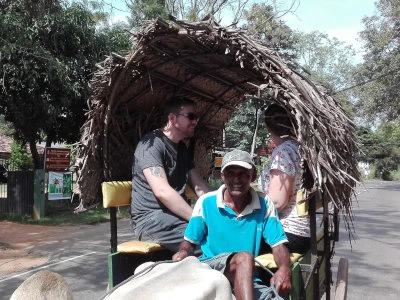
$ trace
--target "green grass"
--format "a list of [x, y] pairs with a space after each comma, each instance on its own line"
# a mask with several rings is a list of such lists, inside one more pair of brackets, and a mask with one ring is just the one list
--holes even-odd
[[[10, 214], [0, 214], [0, 221], [8, 221], [21, 223], [26, 224], [47, 225], [51, 226], [62, 225], [95, 224], [109, 221], [109, 211], [102, 207], [94, 208], [78, 214], [74, 214], [73, 207], [64, 207], [52, 206], [48, 205], [46, 208], [46, 212], [45, 217], [38, 220], [34, 220], [31, 216], [24, 215]], [[118, 211], [117, 218], [130, 218], [129, 207], [124, 207]]]

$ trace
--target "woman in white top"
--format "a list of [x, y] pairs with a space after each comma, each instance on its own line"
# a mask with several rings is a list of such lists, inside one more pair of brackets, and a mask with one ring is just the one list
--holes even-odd
[[278, 210], [282, 225], [289, 241], [287, 245], [290, 252], [305, 253], [310, 247], [310, 223], [308, 217], [299, 217], [297, 213], [296, 204], [296, 196], [297, 192], [301, 187], [301, 180], [302, 174], [300, 165], [301, 161], [298, 150], [298, 142], [296, 141], [291, 121], [285, 109], [276, 104], [271, 104], [264, 113], [265, 117], [266, 130], [270, 133], [272, 139], [276, 146], [272, 153], [271, 157], [267, 166], [262, 173], [258, 181], [258, 189], [266, 194], [273, 202]]

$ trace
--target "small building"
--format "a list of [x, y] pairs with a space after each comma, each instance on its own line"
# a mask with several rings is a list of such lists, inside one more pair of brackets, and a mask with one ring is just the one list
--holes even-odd
[[13, 138], [8, 136], [2, 135], [0, 135], [0, 159], [10, 159], [11, 155], [11, 147], [13, 142]]
[[[12, 137], [4, 135], [0, 135], [0, 174], [5, 171], [8, 170], [9, 163], [10, 157], [11, 159], [12, 145], [14, 140]], [[39, 156], [43, 159], [45, 149], [46, 148], [40, 145], [36, 145]], [[26, 145], [27, 152], [30, 153], [30, 148]]]

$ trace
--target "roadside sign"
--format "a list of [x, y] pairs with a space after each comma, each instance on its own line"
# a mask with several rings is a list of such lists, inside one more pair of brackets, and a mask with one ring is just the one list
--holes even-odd
[[222, 163], [222, 159], [224, 158], [221, 157], [215, 157], [214, 160], [214, 167], [217, 168], [221, 168]]
[[70, 154], [71, 150], [66, 148], [46, 148], [45, 153], [45, 171], [68, 171], [70, 166]]
[[72, 195], [72, 172], [49, 172], [48, 181], [48, 200], [50, 200], [71, 199]]

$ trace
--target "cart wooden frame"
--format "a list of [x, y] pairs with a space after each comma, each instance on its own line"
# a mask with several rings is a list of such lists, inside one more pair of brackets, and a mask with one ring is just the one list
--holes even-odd
[[[290, 294], [290, 300], [298, 300], [302, 299], [311, 300], [321, 299], [324, 295], [327, 300], [331, 299], [331, 291], [332, 274], [331, 261], [333, 253], [333, 242], [338, 240], [339, 218], [336, 210], [330, 210], [328, 206], [324, 204], [320, 196], [315, 192], [307, 201], [311, 225], [311, 249], [304, 255], [296, 256], [292, 264], [292, 290]], [[159, 261], [170, 260], [173, 253], [154, 243], [135, 241], [126, 241], [118, 245], [117, 226], [117, 208], [130, 205], [131, 182], [106, 182], [102, 183], [103, 197], [103, 206], [110, 209], [110, 237], [111, 252], [108, 257], [109, 283], [109, 289], [116, 287], [133, 275], [134, 271], [140, 264], [150, 261]], [[341, 258], [339, 265], [337, 283], [335, 291], [335, 300], [343, 300], [347, 298], [348, 262], [345, 258]], [[274, 264], [272, 255], [268, 255], [265, 266], [273, 269]], [[323, 226], [318, 225], [318, 218]]]
[[[314, 83], [267, 45], [249, 36], [241, 28], [219, 26], [212, 18], [194, 23], [177, 20], [172, 17], [168, 21], [160, 19], [154, 20], [132, 35], [132, 51], [126, 55], [113, 54], [99, 64], [91, 85], [92, 93], [88, 118], [82, 129], [82, 137], [74, 152], [76, 156], [77, 186], [75, 193], [80, 194], [81, 204], [76, 208], [78, 212], [98, 203], [102, 199], [101, 182], [131, 181], [131, 168], [134, 148], [145, 133], [160, 126], [164, 104], [174, 96], [187, 97], [195, 102], [197, 112], [200, 117], [195, 136], [190, 142], [200, 172], [205, 178], [210, 169], [210, 157], [215, 147], [221, 146], [222, 134], [225, 124], [235, 112], [240, 104], [250, 97], [255, 97], [261, 101], [275, 102], [284, 107], [295, 124], [300, 156], [313, 178], [313, 186], [306, 189], [305, 197], [309, 199], [312, 235], [315, 242], [312, 246], [309, 259], [298, 262], [303, 274], [307, 272], [312, 275], [302, 279], [307, 283], [317, 282], [315, 277], [323, 274], [325, 285], [314, 284], [312, 289], [318, 297], [325, 291], [329, 292], [331, 277], [331, 260], [334, 242], [338, 240], [338, 215], [342, 218], [348, 230], [352, 229], [352, 197], [360, 177], [355, 156], [358, 149], [355, 136], [354, 125], [338, 101], [332, 97], [327, 89]], [[317, 219], [322, 222], [323, 238], [317, 243]], [[322, 208], [313, 211], [314, 203], [322, 203]], [[116, 253], [115, 243], [112, 237], [112, 252]], [[341, 270], [340, 274], [347, 274]]]

